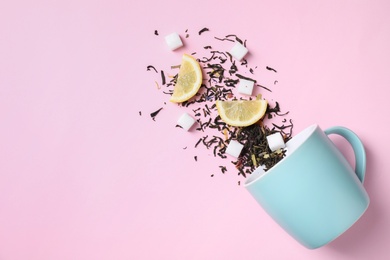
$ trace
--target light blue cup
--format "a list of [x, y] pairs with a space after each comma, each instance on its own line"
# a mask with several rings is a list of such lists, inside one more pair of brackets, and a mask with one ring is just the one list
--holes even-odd
[[[260, 169], [253, 172], [245, 183], [245, 187], [270, 216], [286, 231], [300, 243], [310, 249], [318, 248], [332, 241], [353, 225], [362, 215], [366, 210], [369, 204], [369, 198], [363, 186], [366, 164], [366, 157], [363, 144], [351, 130], [343, 127], [333, 127], [322, 131], [318, 125], [312, 125], [301, 132], [286, 143], [287, 156], [265, 173]], [[356, 165], [354, 170], [329, 138], [329, 134], [337, 134], [342, 136], [351, 144], [355, 154]]]

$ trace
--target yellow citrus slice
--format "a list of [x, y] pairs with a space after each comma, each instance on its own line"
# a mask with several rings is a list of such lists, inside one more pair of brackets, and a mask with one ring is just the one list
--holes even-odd
[[197, 93], [202, 83], [202, 71], [199, 64], [196, 59], [189, 55], [183, 54], [182, 60], [176, 83], [174, 87], [173, 93], [170, 99], [171, 102], [177, 102], [175, 103], [183, 102], [190, 99], [192, 97]]
[[242, 127], [251, 125], [255, 123], [261, 119], [264, 115], [267, 109], [267, 104], [268, 104], [266, 100], [256, 99], [258, 100], [244, 100], [222, 101], [216, 101], [216, 106], [219, 114], [222, 120], [226, 123], [232, 126], [238, 126]]

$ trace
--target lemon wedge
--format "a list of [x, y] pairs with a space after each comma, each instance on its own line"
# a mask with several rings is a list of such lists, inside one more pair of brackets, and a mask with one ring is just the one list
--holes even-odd
[[173, 93], [170, 99], [171, 102], [180, 103], [188, 100], [194, 96], [198, 91], [202, 83], [202, 71], [198, 62], [195, 58], [187, 54], [183, 54], [182, 60], [176, 83], [174, 87]]
[[258, 99], [256, 100], [244, 100], [222, 101], [216, 101], [216, 106], [219, 114], [222, 120], [226, 123], [232, 126], [237, 126], [242, 127], [251, 125], [255, 123], [261, 119], [264, 115], [266, 113], [268, 101], [264, 100]]

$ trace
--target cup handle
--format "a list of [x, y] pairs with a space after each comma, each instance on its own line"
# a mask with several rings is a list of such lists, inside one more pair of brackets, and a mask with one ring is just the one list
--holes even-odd
[[355, 157], [355, 172], [362, 183], [364, 182], [365, 173], [366, 169], [366, 155], [365, 150], [363, 144], [357, 135], [352, 131], [344, 127], [339, 126], [335, 126], [327, 129], [324, 131], [326, 135], [335, 134], [337, 134], [345, 138], [351, 145], [353, 149]]

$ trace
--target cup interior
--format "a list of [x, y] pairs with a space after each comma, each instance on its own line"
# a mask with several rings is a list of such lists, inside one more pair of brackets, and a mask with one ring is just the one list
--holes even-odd
[[303, 144], [312, 134], [318, 126], [319, 125], [311, 125], [302, 131], [292, 138], [286, 143], [286, 148], [285, 146], [286, 152], [286, 157], [291, 154]]
[[[319, 125], [315, 124], [308, 127], [289, 140], [286, 144], [285, 151], [286, 149], [286, 154], [284, 158], [277, 164], [273, 166], [273, 168], [278, 166], [280, 164], [300, 147], [313, 133], [318, 127], [318, 126]], [[251, 174], [252, 175], [248, 176], [243, 186], [247, 186], [258, 180], [272, 171], [272, 169], [271, 169], [266, 172], [264, 170], [264, 166], [260, 166], [254, 170]]]

